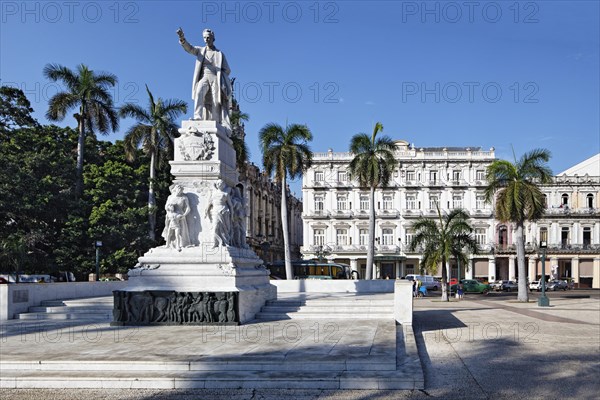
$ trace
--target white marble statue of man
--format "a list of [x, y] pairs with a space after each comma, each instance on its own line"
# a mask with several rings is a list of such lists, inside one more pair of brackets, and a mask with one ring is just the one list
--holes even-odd
[[215, 36], [213, 31], [209, 29], [203, 30], [203, 37], [206, 47], [193, 46], [185, 39], [183, 31], [180, 27], [177, 31], [180, 43], [185, 50], [196, 57], [192, 88], [192, 97], [194, 101], [194, 120], [212, 120], [230, 128], [229, 112], [232, 89], [229, 77], [230, 69], [224, 54], [214, 46]]

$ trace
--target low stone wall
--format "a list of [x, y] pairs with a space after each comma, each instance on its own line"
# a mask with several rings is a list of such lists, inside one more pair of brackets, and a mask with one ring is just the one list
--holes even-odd
[[0, 321], [2, 321], [15, 318], [16, 314], [27, 312], [30, 306], [39, 306], [43, 301], [50, 300], [54, 300], [73, 299], [91, 297], [112, 296], [114, 290], [122, 290], [126, 288], [127, 281], [109, 281], [107, 282], [75, 282], [53, 283], [38, 283], [4, 284], [0, 285]]

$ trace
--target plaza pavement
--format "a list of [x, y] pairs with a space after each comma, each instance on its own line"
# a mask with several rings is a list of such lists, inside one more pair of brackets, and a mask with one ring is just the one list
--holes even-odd
[[[415, 308], [413, 328], [421, 364], [424, 372], [424, 390], [341, 390], [300, 388], [294, 389], [187, 389], [170, 390], [150, 389], [1, 389], [0, 399], [153, 399], [346, 399], [597, 399], [600, 392], [600, 303], [598, 291], [589, 291], [589, 297], [579, 296], [581, 291], [551, 294], [551, 307], [541, 308], [533, 301], [527, 304], [516, 303], [516, 297], [493, 294], [488, 296], [468, 295], [461, 301], [442, 302], [436, 297], [415, 300]], [[38, 344], [32, 342], [35, 335], [18, 347], [21, 355], [30, 351], [48, 353], [60, 358], [68, 346], [55, 344], [59, 340], [69, 341], [69, 325], [76, 336], [78, 325], [68, 322], [50, 322], [57, 328], [61, 327], [64, 336], [60, 339], [48, 336]], [[155, 340], [157, 349], [164, 345], [171, 357], [177, 357], [187, 345], [174, 330], [172, 334], [156, 335], [147, 340]], [[115, 339], [115, 331], [105, 327], [106, 338], [110, 334], [113, 349], [117, 354], [137, 347], [141, 359], [150, 356], [152, 346], [142, 343], [130, 343], [126, 346], [123, 338]], [[355, 322], [337, 320], [339, 332], [347, 332], [348, 338], [341, 336], [335, 338], [352, 344], [353, 329], [360, 329]], [[10, 337], [0, 339], [2, 362], [11, 354]], [[90, 335], [87, 352], [89, 361], [102, 350]], [[321, 352], [320, 346], [336, 347], [323, 341], [319, 344], [311, 343], [312, 352]], [[348, 355], [338, 352], [335, 357], [348, 360]], [[304, 321], [302, 326], [310, 331], [310, 321]], [[377, 326], [378, 322], [370, 321], [371, 327]], [[215, 354], [220, 349], [213, 342]], [[314, 337], [307, 337], [305, 341], [314, 341]], [[11, 320], [8, 325], [19, 323]]]

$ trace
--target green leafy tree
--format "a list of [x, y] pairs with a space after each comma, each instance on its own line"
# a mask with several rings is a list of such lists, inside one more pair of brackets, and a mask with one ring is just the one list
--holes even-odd
[[[152, 242], [147, 236], [146, 220], [147, 216], [146, 196], [147, 158], [138, 155], [139, 162], [132, 165], [126, 162], [123, 142], [118, 142], [105, 148], [102, 163], [86, 165], [84, 173], [85, 185], [84, 199], [91, 205], [87, 224], [87, 235], [89, 239], [88, 249], [93, 250], [91, 244], [96, 240], [103, 241], [101, 273], [110, 273], [125, 272], [134, 266], [140, 256], [151, 247]], [[88, 272], [92, 270], [93, 264], [93, 257], [89, 257], [87, 263]]]
[[72, 197], [72, 190], [75, 180], [74, 161], [72, 157], [73, 141], [77, 136], [76, 132], [69, 128], [61, 128], [54, 126], [38, 126], [34, 128], [21, 128], [11, 129], [4, 140], [0, 141], [0, 168], [3, 172], [0, 177], [0, 241], [19, 242], [26, 246], [29, 261], [26, 265], [26, 273], [49, 272], [55, 268], [54, 257], [55, 251], [61, 245], [55, 242], [69, 215], [77, 211], [78, 201]]
[[503, 160], [497, 160], [488, 166], [486, 173], [487, 185], [485, 192], [486, 202], [494, 203], [495, 217], [502, 222], [511, 222], [515, 224], [516, 230], [515, 241], [517, 253], [518, 275], [518, 301], [527, 302], [529, 297], [527, 285], [527, 274], [525, 260], [525, 244], [524, 227], [525, 221], [534, 221], [543, 216], [545, 208], [543, 194], [539, 187], [540, 184], [546, 184], [552, 182], [552, 172], [547, 165], [551, 155], [547, 149], [534, 149], [524, 155], [513, 163]]
[[[21, 127], [34, 127], [38, 125], [37, 121], [30, 115], [33, 111], [29, 101], [21, 90], [6, 86], [0, 86], [0, 134], [4, 134], [13, 129]], [[2, 136], [0, 136], [0, 140], [4, 140]]]
[[52, 121], [62, 121], [70, 110], [74, 108], [79, 110], [74, 115], [78, 125], [77, 160], [76, 168], [77, 174], [75, 195], [81, 196], [83, 188], [83, 172], [85, 135], [96, 131], [105, 134], [118, 129], [118, 117], [113, 105], [113, 101], [110, 89], [118, 83], [116, 76], [109, 73], [97, 73], [82, 64], [74, 71], [64, 66], [56, 64], [47, 64], [43, 70], [44, 76], [54, 82], [61, 81], [66, 87], [66, 91], [55, 94], [49, 101], [49, 108], [45, 116]]
[[287, 177], [294, 179], [299, 177], [312, 165], [312, 153], [308, 145], [312, 138], [312, 134], [307, 126], [298, 124], [289, 125], [284, 128], [276, 123], [269, 123], [262, 128], [259, 133], [259, 140], [263, 156], [263, 166], [270, 177], [274, 172], [275, 180], [281, 187], [281, 220], [284, 243], [284, 252], [286, 275], [286, 279], [293, 279], [289, 239], [289, 232], [287, 198]]
[[164, 100], [160, 98], [155, 101], [154, 97], [146, 85], [149, 98], [148, 108], [145, 109], [135, 104], [127, 103], [119, 110], [120, 117], [130, 117], [140, 121], [127, 131], [125, 138], [125, 151], [129, 160], [133, 160], [137, 154], [137, 150], [141, 147], [145, 154], [150, 155], [150, 166], [149, 171], [150, 177], [148, 193], [148, 237], [152, 240], [156, 240], [156, 198], [154, 189], [156, 177], [156, 165], [159, 160], [165, 160], [169, 158], [169, 150], [172, 146], [177, 132], [177, 126], [174, 121], [180, 115], [187, 111], [187, 105], [184, 101], [172, 99]]
[[440, 265], [442, 269], [442, 301], [448, 301], [448, 289], [447, 285], [449, 272], [449, 262], [452, 257], [460, 261], [463, 265], [467, 266], [467, 253], [475, 254], [479, 253], [479, 247], [472, 234], [473, 229], [469, 222], [469, 215], [461, 209], [455, 209], [443, 215], [438, 207], [438, 220], [421, 217], [411, 226], [415, 233], [410, 245], [411, 252], [422, 247], [422, 257], [420, 265], [421, 270], [435, 274]]
[[[369, 238], [375, 238], [375, 222], [376, 218], [375, 209], [375, 191], [378, 186], [384, 187], [388, 185], [393, 171], [397, 164], [394, 154], [395, 146], [391, 138], [385, 136], [377, 137], [378, 133], [383, 130], [383, 125], [377, 121], [371, 136], [364, 133], [360, 133], [353, 136], [350, 144], [350, 148], [353, 158], [349, 166], [349, 170], [352, 177], [358, 180], [360, 187], [370, 188]], [[372, 239], [367, 247], [367, 263], [365, 279], [373, 279], [374, 250], [374, 242]]]

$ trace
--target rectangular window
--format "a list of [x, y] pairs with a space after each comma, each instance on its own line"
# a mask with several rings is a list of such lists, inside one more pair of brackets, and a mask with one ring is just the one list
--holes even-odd
[[337, 229], [336, 232], [336, 244], [340, 246], [343, 246], [348, 244], [348, 230], [346, 229]]
[[384, 194], [383, 197], [383, 209], [386, 210], [391, 210], [393, 207], [393, 198], [391, 194]]
[[540, 227], [540, 242], [546, 242], [547, 245], [548, 243], [548, 230], [546, 227], [542, 227], [541, 229]]
[[319, 182], [325, 181], [324, 180], [324, 172], [322, 171], [315, 171], [314, 176], [314, 181]]
[[476, 209], [481, 210], [485, 209], [485, 196], [483, 195], [477, 195], [476, 198]]
[[322, 195], [317, 195], [319, 196], [315, 196], [314, 201], [315, 211], [320, 212], [324, 210], [324, 196]]
[[409, 248], [414, 237], [414, 233], [412, 232], [407, 232], [405, 235], [405, 245], [407, 249]]
[[453, 208], [456, 209], [463, 208], [463, 199], [462, 194], [454, 194], [453, 197]]
[[321, 246], [325, 245], [325, 230], [323, 229], [314, 229], [313, 232], [313, 241], [314, 245], [318, 246], [321, 245]]
[[411, 194], [406, 196], [407, 209], [412, 210], [416, 209], [416, 195]]
[[369, 241], [368, 229], [359, 229], [359, 245], [364, 246], [368, 245]]
[[459, 181], [461, 178], [461, 171], [459, 170], [454, 170], [453, 173], [453, 181]]
[[429, 209], [433, 210], [437, 210], [437, 208], [439, 205], [439, 195], [435, 194], [430, 194], [429, 197]]
[[436, 171], [430, 171], [430, 182], [432, 183], [436, 183], [437, 181], [438, 172]]
[[589, 249], [591, 244], [591, 228], [589, 227], [584, 227], [583, 230], [583, 245], [584, 249]]
[[476, 180], [481, 181], [485, 180], [485, 171], [483, 170], [476, 170]]
[[570, 228], [568, 227], [562, 227], [561, 232], [561, 244], [562, 248], [565, 248], [570, 245]]
[[393, 229], [384, 228], [386, 229], [382, 229], [382, 244], [385, 245], [391, 245], [395, 244], [393, 242], [394, 235], [393, 234]]
[[338, 171], [338, 182], [346, 182], [347, 180], [347, 175], [346, 171]]
[[340, 211], [344, 211], [348, 209], [348, 196], [345, 194], [338, 194], [337, 199], [337, 210]]
[[476, 242], [480, 245], [485, 245], [487, 242], [486, 228], [476, 228], [475, 231], [475, 236]]
[[409, 182], [414, 182], [415, 180], [415, 171], [407, 171], [406, 174], [406, 180]]
[[363, 211], [368, 211], [370, 208], [370, 204], [369, 197], [370, 196], [361, 194], [359, 200], [360, 198], [360, 210]]

